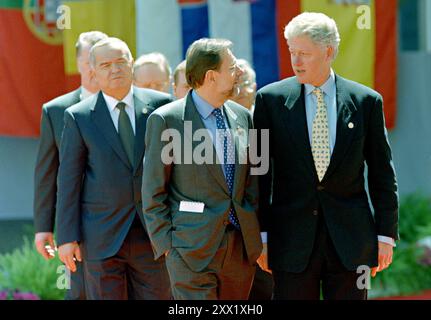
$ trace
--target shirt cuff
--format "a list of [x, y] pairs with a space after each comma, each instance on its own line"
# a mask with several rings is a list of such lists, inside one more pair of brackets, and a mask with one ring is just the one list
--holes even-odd
[[262, 243], [267, 243], [267, 232], [261, 232], [261, 235]]
[[381, 242], [392, 245], [394, 247], [396, 247], [395, 240], [393, 238], [384, 236], [378, 235], [378, 241]]

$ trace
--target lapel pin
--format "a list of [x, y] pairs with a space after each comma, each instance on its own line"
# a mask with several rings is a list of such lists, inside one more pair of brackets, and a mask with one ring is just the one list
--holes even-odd
[[148, 113], [148, 109], [147, 108], [143, 108], [143, 112], [142, 110], [143, 114], [147, 114]]
[[351, 122], [348, 123], [348, 128], [352, 129], [353, 127], [354, 129], [354, 124]]

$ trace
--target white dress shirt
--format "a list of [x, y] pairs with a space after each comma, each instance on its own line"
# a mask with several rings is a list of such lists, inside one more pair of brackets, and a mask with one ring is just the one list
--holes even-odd
[[133, 91], [133, 87], [131, 87], [129, 93], [120, 101], [102, 92], [109, 111], [114, 125], [118, 133], [118, 125], [120, 110], [116, 107], [119, 102], [122, 102], [126, 104], [125, 111], [129, 117], [132, 128], [135, 135], [136, 135], [135, 114], [134, 104]]

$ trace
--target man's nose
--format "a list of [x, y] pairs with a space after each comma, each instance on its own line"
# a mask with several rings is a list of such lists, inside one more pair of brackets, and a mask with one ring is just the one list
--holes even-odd
[[292, 55], [291, 58], [292, 63], [294, 66], [298, 66], [302, 64], [302, 61], [300, 57], [295, 55]]

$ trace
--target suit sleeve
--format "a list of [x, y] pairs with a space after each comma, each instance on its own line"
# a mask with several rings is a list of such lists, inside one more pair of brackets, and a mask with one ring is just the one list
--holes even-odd
[[80, 228], [81, 214], [80, 209], [81, 203], [80, 199], [82, 183], [86, 162], [87, 150], [74, 117], [67, 109], [63, 118], [65, 123], [60, 146], [60, 163], [58, 177], [57, 212], [57, 219], [56, 230], [57, 242], [58, 246], [75, 241], [80, 241]]
[[42, 110], [41, 127], [41, 131], [34, 176], [34, 220], [35, 232], [53, 232], [55, 220], [55, 211], [57, 187], [57, 177], [59, 162], [59, 156], [51, 120], [47, 108], [44, 106]]
[[168, 198], [168, 188], [171, 170], [171, 165], [163, 163], [161, 157], [162, 151], [167, 142], [163, 142], [161, 138], [163, 130], [167, 129], [165, 121], [159, 114], [152, 113], [148, 119], [145, 140], [145, 151], [143, 169], [142, 195], [143, 209], [143, 214], [149, 236], [153, 247], [156, 260], [171, 248], [171, 229], [172, 225], [171, 221], [170, 208], [167, 202]]
[[368, 184], [370, 196], [375, 212], [375, 218], [377, 230], [377, 234], [397, 239], [399, 239], [398, 230], [398, 197], [397, 184], [390, 146], [388, 140], [384, 119], [383, 108], [383, 102], [381, 96], [377, 96], [375, 103], [370, 112], [369, 124], [367, 137], [365, 143], [365, 157], [368, 167]]
[[[269, 110], [268, 111], [262, 95], [259, 91], [256, 96], [255, 107], [253, 117], [254, 127], [257, 131], [257, 154], [261, 157], [269, 157], [269, 167], [266, 173], [258, 176], [258, 188], [259, 192], [258, 213], [259, 222], [261, 227], [261, 231], [268, 231], [268, 216], [270, 208], [270, 204], [272, 185], [272, 165], [270, 149], [269, 145], [265, 146], [262, 142], [262, 129], [270, 129]], [[261, 154], [263, 153], [269, 153], [267, 154]]]

